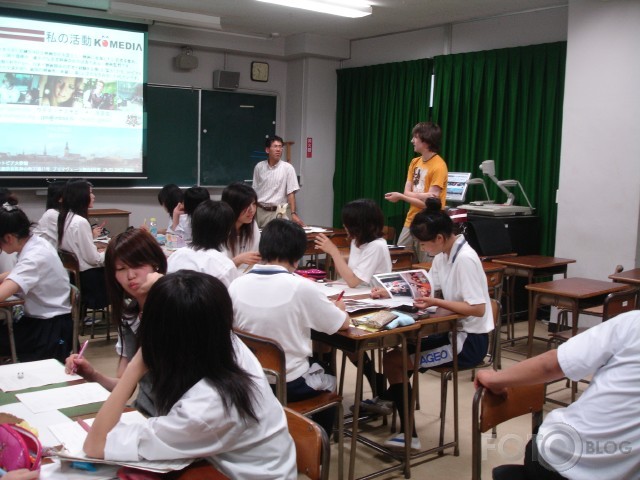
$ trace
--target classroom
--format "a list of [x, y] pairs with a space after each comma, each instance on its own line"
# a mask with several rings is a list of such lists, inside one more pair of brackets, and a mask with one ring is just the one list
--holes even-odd
[[[640, 60], [635, 47], [640, 44], [640, 3], [636, 0], [543, 0], [516, 2], [494, 0], [491, 13], [460, 12], [468, 7], [465, 1], [449, 2], [433, 2], [443, 13], [425, 14], [422, 25], [414, 18], [411, 26], [386, 26], [380, 33], [354, 37], [348, 30], [331, 29], [332, 34], [300, 32], [286, 36], [268, 24], [258, 33], [174, 25], [161, 21], [149, 25], [146, 82], [151, 85], [178, 87], [207, 91], [213, 89], [213, 71], [240, 72], [237, 94], [269, 95], [276, 98], [275, 134], [292, 143], [289, 153], [301, 185], [296, 197], [298, 212], [307, 225], [341, 226], [339, 213], [342, 205], [336, 205], [334, 194], [338, 144], [337, 119], [342, 108], [336, 71], [452, 55], [551, 44], [566, 44], [562, 106], [556, 192], [549, 192], [544, 201], [549, 210], [535, 212], [553, 225], [545, 254], [577, 260], [568, 267], [569, 276], [606, 280], [618, 264], [626, 270], [640, 267], [640, 139], [637, 126], [640, 104], [637, 86], [640, 82]], [[167, 216], [157, 200], [158, 187], [105, 187], [96, 184], [96, 208], [127, 210], [130, 224], [137, 227], [152, 217], [163, 219]], [[13, 180], [0, 177], [0, 186], [13, 189], [25, 213], [35, 222], [44, 212], [46, 187], [11, 188]], [[18, 0], [0, 0], [0, 7], [33, 9], [56, 13], [83, 15], [81, 9], [34, 0], [26, 7]], [[481, 177], [480, 163], [488, 158], [449, 159], [445, 156], [450, 171], [471, 171], [472, 177]], [[175, 68], [174, 58], [184, 52], [185, 45], [198, 60], [198, 67], [188, 70]], [[255, 62], [268, 63], [268, 80], [256, 82], [251, 79], [251, 65]], [[530, 177], [517, 179], [532, 185], [545, 181], [543, 171], [529, 167]], [[394, 160], [399, 166], [401, 180], [412, 155]], [[225, 185], [204, 185], [217, 200]], [[374, 14], [394, 2], [380, 0], [373, 3]], [[380, 146], [377, 151], [381, 157], [397, 155]], [[216, 15], [216, 5], [210, 5], [205, 13]], [[167, 2], [145, 2], [167, 9]], [[384, 190], [377, 188], [381, 198], [373, 198], [382, 205]], [[242, 0], [242, 12], [252, 0]], [[183, 2], [198, 12], [194, 2]], [[225, 1], [225, 8], [232, 8], [233, 1]], [[411, 130], [405, 132], [408, 148]], [[496, 167], [499, 172], [501, 159], [496, 157]], [[180, 158], [176, 158], [176, 169], [180, 169]]]

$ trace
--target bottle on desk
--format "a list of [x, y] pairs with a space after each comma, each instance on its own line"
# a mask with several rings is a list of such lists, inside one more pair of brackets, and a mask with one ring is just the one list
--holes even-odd
[[155, 217], [151, 217], [150, 220], [149, 230], [151, 234], [154, 238], [156, 238], [158, 233], [157, 222]]

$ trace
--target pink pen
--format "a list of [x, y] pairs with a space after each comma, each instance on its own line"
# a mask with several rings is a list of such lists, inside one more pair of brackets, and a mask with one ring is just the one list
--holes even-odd
[[[85, 340], [85, 342], [83, 344], [77, 357], [77, 359], [79, 359], [83, 358], [83, 355], [88, 345], [89, 341], [90, 340]], [[77, 369], [77, 367], [74, 363], [74, 367], [72, 369], [72, 373], [75, 374]]]
[[336, 302], [340, 301], [343, 297], [345, 293], [345, 290], [343, 290], [339, 295], [336, 300]]

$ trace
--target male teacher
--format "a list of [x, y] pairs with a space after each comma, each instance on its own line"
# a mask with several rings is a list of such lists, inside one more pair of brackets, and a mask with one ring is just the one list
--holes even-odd
[[419, 241], [411, 235], [410, 228], [412, 221], [416, 214], [425, 208], [425, 200], [430, 197], [439, 197], [444, 208], [446, 200], [446, 190], [448, 175], [448, 169], [446, 163], [438, 153], [440, 149], [442, 137], [442, 132], [439, 126], [431, 122], [420, 122], [413, 128], [411, 141], [415, 152], [421, 155], [412, 160], [409, 166], [404, 192], [390, 192], [385, 194], [385, 199], [394, 203], [401, 200], [410, 204], [403, 228], [398, 239], [398, 245], [410, 246], [414, 251], [414, 260], [423, 261], [428, 261], [429, 257], [426, 253], [420, 251]]
[[253, 179], [253, 187], [257, 194], [258, 202], [257, 206], [256, 219], [259, 228], [262, 228], [273, 219], [285, 217], [304, 227], [304, 223], [296, 211], [295, 192], [300, 188], [297, 179], [296, 172], [291, 164], [281, 161], [283, 150], [283, 139], [277, 135], [267, 138], [265, 145], [265, 150], [268, 156], [267, 160], [259, 162], [254, 168]]

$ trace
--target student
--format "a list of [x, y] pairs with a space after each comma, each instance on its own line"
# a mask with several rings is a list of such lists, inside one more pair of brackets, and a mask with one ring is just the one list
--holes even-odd
[[242, 273], [249, 266], [257, 263], [261, 260], [258, 250], [260, 236], [260, 232], [255, 219], [257, 204], [257, 195], [253, 188], [243, 182], [237, 182], [229, 185], [222, 192], [221, 200], [231, 206], [235, 217], [235, 224], [229, 235], [228, 246], [225, 250], [227, 254], [234, 262]]
[[[8, 272], [14, 267], [17, 261], [17, 253], [10, 254], [0, 250], [0, 273]], [[1, 205], [8, 201], [9, 197], [12, 196], [12, 192], [6, 188], [0, 187], [0, 205]]]
[[[21, 362], [53, 358], [63, 361], [72, 349], [73, 328], [71, 314], [69, 277], [60, 260], [55, 249], [46, 241], [30, 232], [32, 224], [24, 213], [17, 205], [17, 199], [11, 195], [0, 208], [0, 249], [10, 254], [17, 253], [17, 263], [11, 270], [0, 275], [0, 300], [4, 300], [13, 295], [24, 299], [24, 315], [14, 321], [14, 336], [17, 354]], [[6, 356], [9, 352], [9, 343], [7, 335], [0, 335], [0, 353]]]
[[495, 468], [492, 477], [500, 480], [518, 478], [535, 480], [568, 478], [573, 479], [600, 478], [623, 479], [638, 478], [638, 450], [640, 446], [640, 403], [637, 398], [640, 386], [640, 311], [634, 310], [622, 314], [587, 330], [562, 344], [558, 348], [518, 363], [511, 367], [497, 372], [487, 369], [478, 371], [475, 381], [476, 386], [483, 385], [496, 394], [506, 394], [509, 387], [551, 382], [566, 377], [576, 381], [592, 375], [591, 383], [575, 402], [564, 408], [559, 408], [548, 412], [534, 439], [529, 440], [525, 450], [524, 466], [507, 465]]
[[100, 235], [102, 229], [98, 227], [92, 228], [88, 220], [88, 210], [93, 207], [95, 198], [92, 185], [84, 179], [73, 179], [68, 181], [63, 190], [63, 199], [57, 223], [58, 248], [72, 252], [78, 257], [82, 290], [82, 302], [90, 308], [101, 308], [108, 305], [104, 274], [104, 251], [97, 248], [93, 239]]
[[439, 198], [443, 207], [446, 202], [446, 189], [448, 177], [448, 169], [446, 163], [439, 154], [442, 138], [442, 132], [440, 126], [431, 122], [420, 122], [412, 129], [412, 142], [415, 152], [421, 155], [413, 159], [409, 165], [407, 177], [403, 193], [397, 192], [390, 192], [385, 194], [385, 199], [394, 203], [402, 200], [410, 204], [403, 228], [398, 239], [398, 244], [412, 247], [414, 251], [414, 260], [426, 261], [430, 258], [420, 251], [419, 240], [411, 235], [410, 228], [413, 219], [425, 206], [426, 198]]
[[[233, 302], [236, 328], [278, 341], [284, 350], [286, 359], [287, 401], [296, 401], [317, 396], [323, 391], [335, 389], [335, 377], [324, 372], [318, 364], [310, 366], [311, 350], [311, 329], [330, 334], [349, 327], [349, 318], [341, 301], [332, 302], [309, 280], [293, 274], [306, 249], [306, 235], [302, 227], [289, 220], [274, 219], [264, 227], [260, 241], [259, 250], [264, 264], [256, 265], [251, 271], [235, 280], [228, 289]], [[335, 412], [329, 410], [317, 415], [313, 418], [330, 433], [332, 429]], [[319, 380], [318, 385], [310, 385], [305, 378], [309, 372], [317, 370], [313, 378]]]
[[342, 210], [342, 222], [351, 240], [348, 264], [344, 259], [340, 251], [327, 236], [321, 233], [315, 238], [315, 247], [331, 256], [339, 275], [343, 278], [351, 289], [362, 284], [370, 284], [373, 275], [391, 272], [392, 266], [391, 259], [387, 243], [383, 237], [384, 217], [380, 207], [371, 199], [361, 199], [347, 203]]
[[222, 251], [225, 246], [234, 222], [234, 215], [230, 206], [220, 201], [206, 200], [197, 206], [192, 217], [193, 238], [189, 246], [177, 250], [168, 259], [168, 273], [184, 269], [198, 271], [209, 274], [219, 279], [228, 287], [233, 280], [238, 277], [239, 273], [233, 261]]
[[[183, 202], [184, 196], [180, 187], [175, 184], [167, 184], [162, 188], [158, 194], [158, 202], [165, 210], [169, 216], [169, 222], [167, 227], [167, 231], [171, 229], [173, 222], [173, 214], [176, 208]], [[180, 214], [179, 210], [178, 218]], [[181, 206], [180, 210], [182, 210]]]
[[[384, 217], [380, 207], [371, 199], [361, 199], [347, 203], [342, 210], [342, 222], [351, 240], [348, 264], [344, 259], [341, 252], [330, 239], [323, 234], [319, 234], [315, 240], [316, 247], [331, 256], [338, 273], [351, 289], [363, 284], [370, 285], [373, 275], [392, 272], [392, 265], [388, 245], [383, 237]], [[385, 380], [383, 375], [375, 371], [374, 365], [367, 354], [364, 354], [364, 374], [372, 388], [376, 384], [376, 392], [381, 392], [385, 387]], [[355, 356], [349, 356], [350, 360], [355, 361]]]
[[[137, 335], [140, 324], [140, 318], [147, 298], [148, 286], [158, 276], [152, 274], [165, 274], [167, 269], [166, 257], [155, 239], [145, 229], [132, 229], [119, 234], [108, 245], [105, 260], [105, 271], [113, 318], [118, 319], [118, 340], [116, 347], [119, 359], [116, 377], [109, 377], [97, 371], [85, 357], [80, 358], [75, 354], [71, 355], [65, 363], [67, 373], [71, 373], [74, 367], [80, 375], [88, 381], [99, 383], [108, 390], [112, 391], [138, 348], [138, 340]], [[157, 411], [152, 399], [150, 379], [146, 376], [139, 381], [139, 392], [135, 404], [136, 408], [147, 415], [156, 415]]]
[[[233, 309], [226, 287], [218, 280], [201, 272], [181, 271], [159, 279], [150, 290], [139, 330], [140, 348], [111, 394], [100, 410], [85, 441], [84, 450], [88, 456], [110, 460], [165, 460], [181, 458], [205, 458], [230, 479], [297, 479], [295, 446], [289, 433], [283, 408], [272, 393], [260, 363], [246, 346], [232, 333]], [[153, 396], [157, 399], [158, 416], [139, 424], [119, 423], [120, 417], [139, 379], [147, 373], [151, 379]]]
[[58, 243], [58, 229], [57, 224], [62, 200], [62, 196], [65, 184], [65, 181], [51, 181], [48, 186], [47, 191], [46, 210], [38, 222], [37, 226], [33, 229], [33, 233], [47, 240], [57, 249]]
[[[488, 350], [488, 333], [493, 330], [494, 325], [486, 277], [478, 256], [462, 235], [453, 235], [453, 221], [441, 208], [440, 199], [428, 198], [426, 209], [416, 215], [411, 225], [411, 234], [419, 239], [422, 250], [435, 257], [429, 275], [433, 293], [440, 292], [439, 296], [416, 298], [414, 305], [422, 309], [432, 306], [440, 307], [464, 316], [457, 325], [458, 368], [470, 368], [481, 362]], [[403, 374], [402, 367], [402, 351], [396, 350], [384, 355], [383, 367], [391, 388], [372, 401], [363, 402], [362, 410], [380, 413], [391, 413], [392, 402], [397, 408], [402, 423], [403, 416], [402, 385]], [[446, 333], [427, 336], [421, 340], [420, 353], [415, 355], [421, 369], [450, 365], [452, 356], [450, 336]], [[389, 438], [385, 445], [392, 447], [404, 448], [404, 434]], [[411, 448], [420, 449], [420, 442], [414, 427]], [[414, 359], [409, 357], [408, 368], [412, 369]]]
[[199, 204], [204, 201], [210, 199], [209, 191], [202, 187], [195, 186], [188, 189], [184, 192], [184, 198], [183, 202], [178, 204], [176, 208], [174, 208], [172, 216], [172, 224], [166, 232], [179, 235], [187, 244], [191, 241], [192, 237], [191, 216]]

